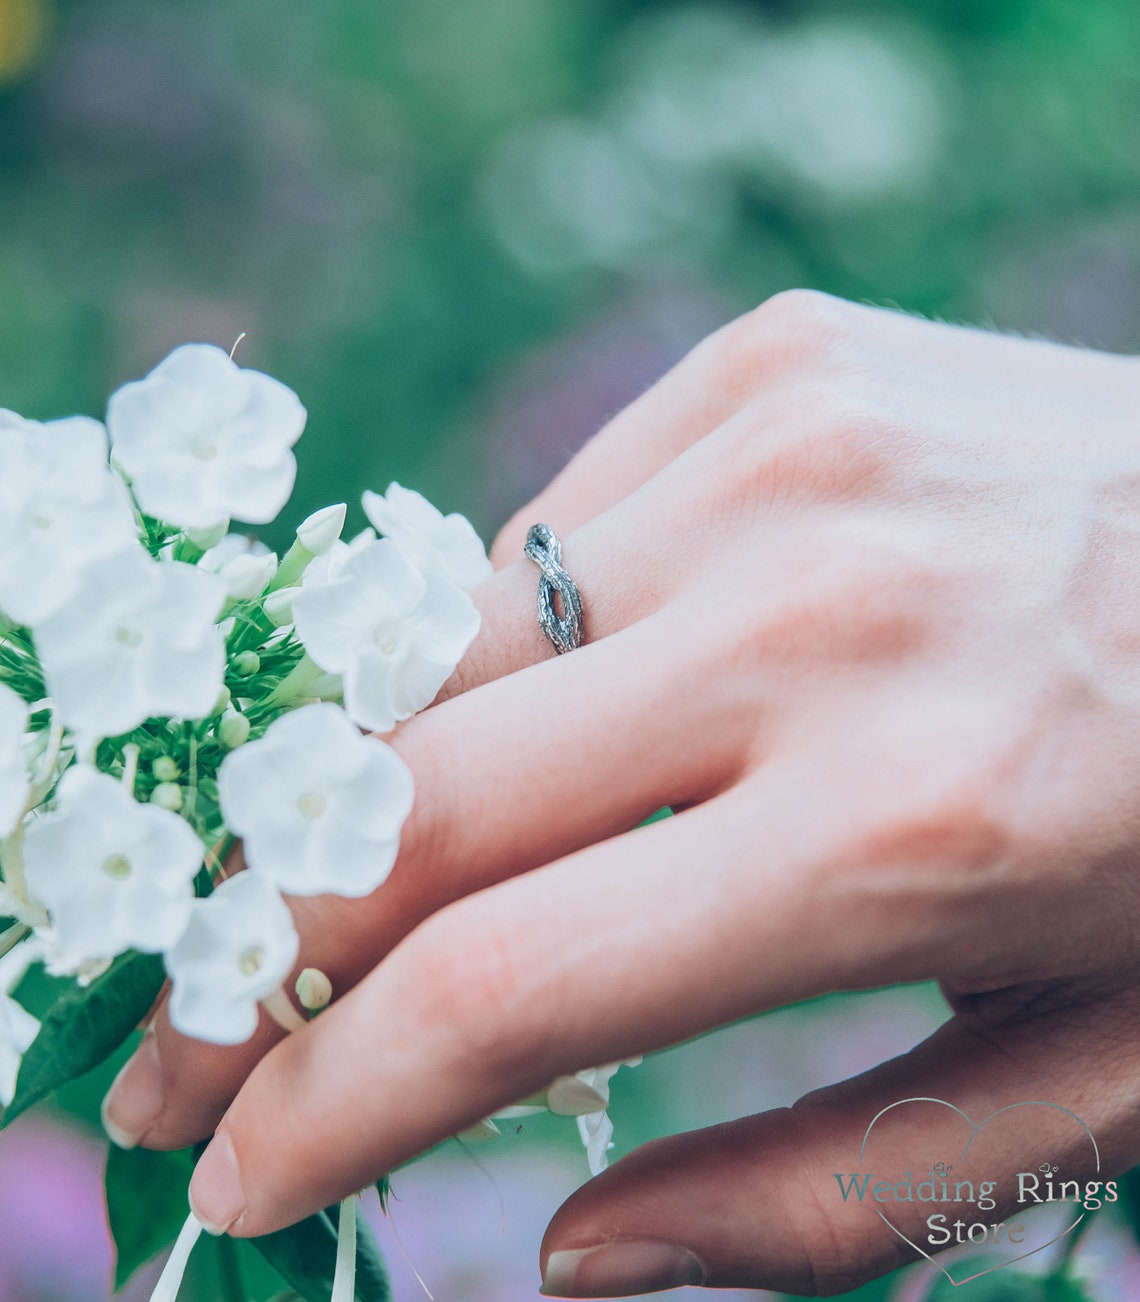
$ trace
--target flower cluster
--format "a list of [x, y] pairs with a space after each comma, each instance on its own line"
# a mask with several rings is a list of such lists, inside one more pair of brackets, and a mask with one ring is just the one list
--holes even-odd
[[[393, 484], [384, 496], [368, 493], [366, 511], [379, 529], [342, 543], [343, 504], [310, 515], [281, 560], [245, 535], [228, 533], [232, 519], [256, 525], [273, 521], [292, 491], [305, 410], [292, 390], [207, 344], [178, 348], [145, 378], [120, 388], [109, 401], [105, 424], [81, 416], [43, 424], [0, 412], [0, 912], [12, 919], [0, 942], [16, 964], [32, 953], [54, 973], [90, 982], [123, 956], [161, 952], [172, 985], [170, 1015], [181, 1032], [221, 1044], [246, 1040], [295, 964], [299, 942], [283, 895], [367, 895], [389, 875], [413, 797], [412, 776], [395, 752], [377, 736], [429, 704], [478, 632], [479, 615], [466, 589], [489, 571], [485, 550], [466, 519], [443, 516], [418, 494]], [[0, 993], [0, 1101], [13, 1097], [18, 1060], [31, 1040], [27, 1013]], [[244, 839], [247, 871], [227, 881], [225, 855], [236, 836]]]
[[[112, 394], [104, 423], [80, 416], [41, 424], [0, 410], [0, 1103], [10, 1117], [118, 1048], [170, 978], [169, 1015], [179, 1032], [218, 1044], [237, 1044], [252, 1036], [263, 1010], [292, 1031], [305, 1023], [284, 989], [301, 947], [286, 897], [328, 893], [360, 898], [376, 890], [391, 872], [414, 797], [412, 774], [382, 734], [430, 704], [477, 634], [481, 617], [468, 591], [491, 572], [485, 549], [469, 523], [397, 484], [363, 498], [369, 529], [342, 542], [346, 508], [338, 503], [308, 516], [281, 558], [230, 525], [272, 522], [292, 492], [306, 411], [290, 389], [207, 344], [179, 347], [146, 377]], [[614, 1065], [563, 1078], [511, 1114], [543, 1108], [577, 1118], [593, 1172], [602, 1169], [612, 1130], [605, 1110]], [[13, 995], [33, 962], [72, 982], [41, 1024]], [[334, 1299], [355, 1297], [356, 1214], [350, 1200], [341, 1208]], [[182, 1229], [154, 1297], [171, 1300], [200, 1227], [192, 1220]], [[324, 972], [305, 968], [294, 985], [302, 1008], [318, 1012], [334, 994]], [[244, 871], [228, 877], [226, 862], [237, 837], [243, 842]]]

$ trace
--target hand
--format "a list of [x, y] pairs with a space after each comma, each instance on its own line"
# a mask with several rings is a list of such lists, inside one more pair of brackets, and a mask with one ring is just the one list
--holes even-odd
[[[956, 1015], [913, 1053], [780, 1112], [652, 1143], [585, 1186], [556, 1215], [542, 1249], [548, 1290], [575, 1295], [638, 1292], [682, 1281], [833, 1292], [914, 1258], [868, 1207], [837, 1207], [823, 1194], [880, 1107], [909, 1095], [935, 1094], [978, 1116], [1023, 1098], [1057, 1099], [1086, 1120], [1101, 1146], [1102, 1179], [1140, 1159], [1137, 945], [1140, 902], [1140, 362], [932, 324], [804, 293], [782, 295], [713, 336], [602, 432], [499, 537], [496, 574], [477, 591], [485, 628], [441, 701], [394, 737], [417, 779], [417, 804], [392, 878], [367, 901], [295, 900], [306, 963], [324, 967], [343, 996], [315, 1023], [279, 1043], [269, 1026], [251, 1044], [228, 1051], [180, 1040], [162, 1013], [108, 1108], [111, 1122], [151, 1147], [181, 1146], [221, 1123], [191, 1190], [202, 1218], [239, 1236], [265, 1233], [313, 1211], [560, 1074], [658, 1048], [732, 1019], [830, 990], [938, 978]], [[558, 531], [585, 604], [587, 646], [555, 660], [533, 623], [537, 570], [519, 557], [527, 526], [542, 519]], [[1037, 1151], [1038, 1117], [1008, 1134], [1008, 1171]], [[678, 817], [627, 831], [666, 803]]]

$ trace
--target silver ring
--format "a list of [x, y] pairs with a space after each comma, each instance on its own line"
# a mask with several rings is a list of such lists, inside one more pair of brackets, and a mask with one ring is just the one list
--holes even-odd
[[[557, 653], [561, 654], [579, 648], [584, 640], [583, 615], [581, 597], [576, 585], [561, 565], [562, 549], [560, 540], [548, 525], [540, 523], [530, 527], [524, 547], [524, 554], [539, 566], [542, 573], [539, 582], [537, 604], [538, 625]], [[554, 598], [556, 592], [561, 601], [563, 615], [555, 613]]]

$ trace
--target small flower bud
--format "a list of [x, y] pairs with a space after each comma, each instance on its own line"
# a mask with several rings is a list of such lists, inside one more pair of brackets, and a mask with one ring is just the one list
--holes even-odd
[[277, 629], [293, 623], [293, 616], [292, 605], [294, 593], [289, 589], [281, 589], [270, 594], [264, 599], [263, 608], [268, 619]]
[[235, 750], [247, 741], [251, 730], [250, 722], [247, 716], [236, 711], [230, 710], [224, 715], [218, 728], [218, 738], [228, 750]]
[[249, 599], [260, 595], [275, 576], [278, 565], [277, 556], [271, 552], [259, 555], [248, 552], [235, 557], [222, 567], [220, 576], [226, 584], [228, 595], [235, 600]]
[[206, 718], [207, 717], [211, 718], [221, 714], [229, 707], [232, 698], [229, 688], [223, 685], [222, 690]]
[[205, 530], [186, 529], [185, 533], [188, 540], [204, 552], [209, 550], [218, 545], [228, 532], [230, 525], [230, 521], [227, 517], [217, 525]]
[[346, 504], [342, 503], [323, 508], [312, 514], [298, 527], [296, 532], [297, 540], [314, 556], [324, 555], [339, 539], [346, 519]]
[[328, 1005], [332, 997], [332, 985], [328, 976], [322, 970], [310, 967], [303, 970], [298, 977], [295, 988], [302, 1006], [311, 1012], [319, 1011]]
[[158, 757], [153, 764], [153, 772], [156, 779], [162, 783], [169, 783], [176, 782], [181, 775], [179, 767], [175, 760], [171, 756], [164, 755]]
[[251, 677], [259, 672], [261, 665], [260, 656], [252, 650], [248, 650], [239, 653], [232, 662], [233, 669], [238, 674], [245, 677]]
[[163, 782], [156, 786], [151, 794], [150, 802], [162, 808], [176, 813], [181, 810], [183, 802], [183, 795], [182, 788], [175, 782]]

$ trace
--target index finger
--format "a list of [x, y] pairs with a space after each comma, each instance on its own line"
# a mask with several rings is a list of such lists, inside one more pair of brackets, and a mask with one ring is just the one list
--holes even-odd
[[[268, 1233], [364, 1186], [382, 1173], [562, 1074], [652, 1050], [746, 1014], [839, 987], [915, 978], [932, 955], [938, 919], [927, 919], [930, 950], [916, 956], [912, 935], [897, 935], [882, 900], [865, 901], [859, 942], [835, 943], [842, 919], [853, 920], [852, 899], [818, 889], [825, 840], [790, 817], [787, 792], [774, 786], [766, 794], [738, 789], [685, 813], [596, 846], [452, 904], [426, 921], [337, 1006], [275, 1048], [249, 1076], [198, 1167], [190, 1189], [195, 1212], [211, 1228], [244, 1236]], [[766, 832], [762, 854], [750, 832], [753, 814]], [[739, 836], [725, 836], [726, 821], [741, 829]]]

